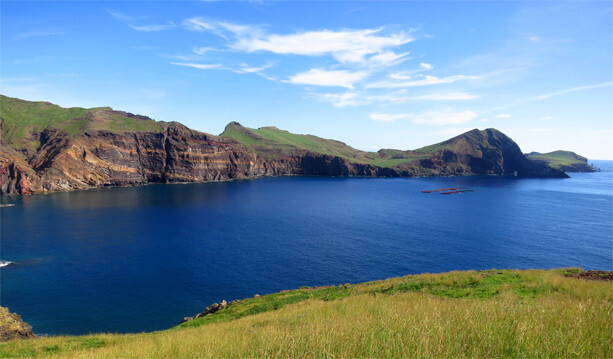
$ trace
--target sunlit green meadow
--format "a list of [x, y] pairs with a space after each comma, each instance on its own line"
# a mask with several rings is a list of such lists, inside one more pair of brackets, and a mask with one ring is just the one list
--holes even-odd
[[245, 300], [231, 305], [215, 314], [196, 319], [165, 331], [130, 335], [105, 334], [71, 337], [60, 336], [8, 342], [0, 345], [0, 357], [118, 358], [277, 357], [506, 357], [613, 358], [613, 284], [609, 281], [591, 281], [565, 277], [572, 270], [532, 270], [524, 271], [504, 270], [456, 272], [410, 276], [360, 284], [315, 288], [303, 288]]

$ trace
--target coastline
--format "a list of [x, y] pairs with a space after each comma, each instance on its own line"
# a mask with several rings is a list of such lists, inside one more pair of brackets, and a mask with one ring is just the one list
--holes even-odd
[[[613, 354], [613, 349], [610, 345], [612, 324], [608, 318], [613, 309], [610, 282], [613, 272], [587, 272], [577, 268], [546, 270], [500, 270], [470, 271], [412, 275], [363, 283], [295, 289], [224, 303], [216, 303], [219, 308], [167, 330], [138, 334], [93, 334], [82, 336], [51, 336], [25, 340], [13, 340], [0, 344], [0, 356], [104, 357], [194, 357], [245, 356], [290, 356], [308, 353], [360, 357], [403, 356], [399, 348], [413, 347], [425, 356], [490, 356], [511, 357], [549, 353], [555, 357], [564, 357], [573, 352], [581, 357], [607, 357]], [[491, 341], [485, 338], [502, 338], [508, 335], [523, 339], [519, 341]], [[415, 326], [405, 335], [392, 334], [406, 325]], [[449, 344], [441, 348], [439, 340], [444, 337]], [[321, 340], [321, 335], [330, 338], [332, 346]], [[362, 336], [371, 337], [366, 343], [358, 339]], [[281, 334], [292, 327], [290, 337]], [[576, 329], [558, 331], [571, 325]], [[414, 332], [422, 332], [422, 336], [412, 336]], [[516, 337], [521, 327], [522, 337]]]

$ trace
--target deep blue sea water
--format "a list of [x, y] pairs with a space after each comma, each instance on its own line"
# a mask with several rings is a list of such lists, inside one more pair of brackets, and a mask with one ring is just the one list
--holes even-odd
[[[92, 332], [138, 332], [170, 328], [212, 303], [306, 286], [365, 281], [424, 272], [500, 268], [547, 268], [579, 266], [589, 269], [613, 270], [613, 162], [595, 162], [604, 172], [571, 174], [571, 179], [525, 179], [481, 176], [475, 177], [395, 179], [289, 177], [218, 183], [146, 186], [133, 188], [110, 188], [79, 192], [29, 196], [4, 196], [0, 201], [16, 205], [1, 209], [0, 260], [15, 262], [0, 269], [0, 304], [19, 314], [40, 334], [80, 334]], [[420, 190], [463, 186], [479, 191], [452, 195], [424, 194]]]

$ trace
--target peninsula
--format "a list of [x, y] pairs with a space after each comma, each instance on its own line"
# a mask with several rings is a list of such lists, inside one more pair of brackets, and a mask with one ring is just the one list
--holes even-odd
[[360, 151], [341, 142], [308, 135], [298, 135], [272, 127], [249, 129], [236, 122], [229, 123], [223, 133], [217, 136], [193, 130], [177, 122], [158, 122], [147, 117], [107, 108], [65, 108], [46, 102], [31, 102], [0, 95], [1, 116], [0, 121], [0, 194], [28, 194], [52, 191], [65, 191], [107, 186], [125, 186], [152, 183], [197, 182], [289, 175], [394, 177], [489, 175], [514, 175], [522, 177], [566, 178], [565, 167], [550, 166], [547, 159], [525, 156], [513, 140], [498, 130], [491, 128], [484, 130], [475, 129], [440, 143], [409, 151], [382, 149], [377, 152]]

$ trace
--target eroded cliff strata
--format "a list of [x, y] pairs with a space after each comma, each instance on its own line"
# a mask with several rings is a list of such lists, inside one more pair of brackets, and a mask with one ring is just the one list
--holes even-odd
[[[64, 191], [106, 186], [140, 185], [150, 183], [196, 182], [252, 178], [260, 176], [299, 175], [389, 177], [442, 176], [485, 174], [499, 175], [512, 174], [536, 177], [566, 177], [565, 173], [526, 158], [515, 142], [497, 130], [471, 131], [437, 145], [434, 151], [396, 151], [402, 163], [392, 166], [375, 166], [377, 153], [368, 153], [356, 150], [338, 141], [324, 140], [357, 153], [356, 157], [331, 155], [302, 148], [295, 148], [262, 138], [236, 123], [229, 124], [248, 135], [251, 141], [262, 141], [259, 151], [231, 137], [215, 136], [190, 129], [179, 123], [156, 122], [146, 117], [105, 108], [83, 110], [80, 117], [68, 119], [56, 126], [48, 126], [40, 130], [35, 127], [27, 127], [23, 138], [15, 139], [15, 123], [8, 123], [4, 116], [1, 121], [3, 137], [12, 134], [11, 142], [0, 137], [0, 194], [29, 194], [47, 191]], [[63, 109], [49, 103], [35, 103], [39, 106]]]

